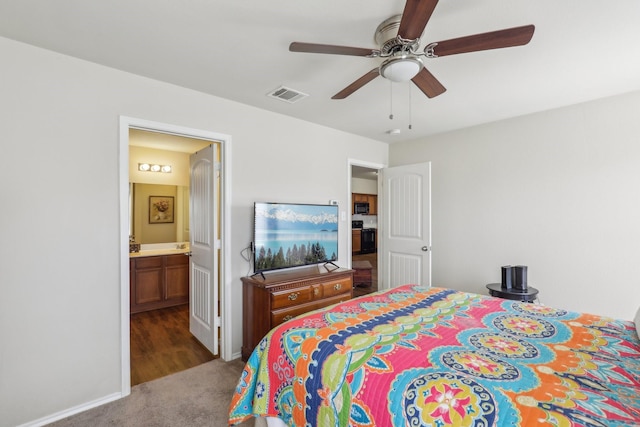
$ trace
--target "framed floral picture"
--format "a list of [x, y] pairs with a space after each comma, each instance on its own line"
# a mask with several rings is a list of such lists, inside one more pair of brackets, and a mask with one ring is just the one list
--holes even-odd
[[174, 223], [174, 196], [149, 196], [149, 224], [168, 223]]

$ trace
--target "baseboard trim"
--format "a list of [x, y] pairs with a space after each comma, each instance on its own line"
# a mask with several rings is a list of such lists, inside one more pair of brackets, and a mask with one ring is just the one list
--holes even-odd
[[18, 426], [16, 427], [40, 427], [68, 417], [102, 405], [119, 399], [126, 396], [119, 392], [91, 401], [87, 402], [77, 406], [56, 413]]

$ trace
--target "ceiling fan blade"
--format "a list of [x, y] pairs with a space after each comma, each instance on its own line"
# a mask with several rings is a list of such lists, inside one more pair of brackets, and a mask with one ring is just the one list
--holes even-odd
[[535, 25], [527, 25], [513, 28], [490, 32], [462, 37], [434, 43], [433, 54], [438, 57], [442, 56], [486, 50], [525, 45], [531, 40], [535, 29]]
[[407, 0], [405, 6], [398, 31], [398, 35], [405, 39], [412, 40], [420, 38], [439, 0]]
[[442, 94], [447, 90], [426, 68], [423, 68], [412, 80], [421, 90], [427, 97], [432, 98]]
[[292, 42], [289, 47], [290, 52], [301, 52], [312, 53], [331, 54], [357, 56], [368, 56], [373, 55], [375, 51], [372, 49], [352, 47], [331, 45], [299, 42]]
[[379, 68], [375, 68], [370, 71], [355, 81], [338, 93], [330, 99], [343, 99], [347, 97], [371, 81], [375, 78], [379, 76]]

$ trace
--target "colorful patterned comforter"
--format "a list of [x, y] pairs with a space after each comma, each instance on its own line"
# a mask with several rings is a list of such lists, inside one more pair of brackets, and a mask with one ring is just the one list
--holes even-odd
[[640, 342], [633, 323], [535, 305], [443, 289], [407, 285], [346, 302], [296, 318], [272, 330], [255, 350], [246, 365], [231, 403], [229, 424], [237, 424], [253, 415], [279, 417], [290, 426], [539, 426], [640, 426]]

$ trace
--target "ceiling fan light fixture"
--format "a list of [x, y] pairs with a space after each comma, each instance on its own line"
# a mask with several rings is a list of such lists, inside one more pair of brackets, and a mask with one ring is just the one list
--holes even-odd
[[399, 57], [395, 57], [388, 59], [381, 64], [380, 69], [380, 75], [394, 82], [405, 82], [410, 80], [418, 74], [423, 69], [423, 64], [419, 57], [404, 56]]

